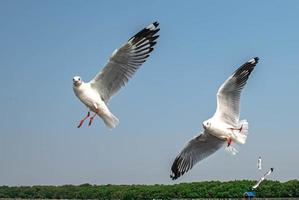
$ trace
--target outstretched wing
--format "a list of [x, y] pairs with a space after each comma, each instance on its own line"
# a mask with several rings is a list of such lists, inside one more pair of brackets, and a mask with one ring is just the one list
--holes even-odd
[[181, 176], [188, 171], [198, 162], [202, 160], [215, 152], [220, 148], [222, 147], [225, 142], [225, 141], [218, 138], [212, 135], [205, 130], [204, 133], [197, 136], [190, 140], [187, 144], [175, 159], [171, 168], [172, 174], [169, 176], [174, 180]]
[[159, 22], [154, 22], [139, 32], [131, 38], [120, 48], [115, 50], [110, 58], [108, 62], [101, 72], [94, 77], [91, 81], [91, 86], [97, 90], [100, 94], [104, 101], [106, 102], [123, 86], [127, 83], [130, 77], [134, 74], [141, 64], [145, 62], [147, 57], [149, 57], [150, 53], [153, 49], [154, 45], [156, 44], [155, 40], [160, 36], [155, 34], [161, 29], [158, 28]]
[[241, 92], [245, 85], [251, 73], [258, 62], [259, 58], [255, 57], [244, 64], [240, 67], [222, 84], [217, 93], [217, 109], [214, 115], [216, 117], [220, 118], [221, 120], [233, 125], [237, 124], [239, 120], [239, 106], [240, 96]]

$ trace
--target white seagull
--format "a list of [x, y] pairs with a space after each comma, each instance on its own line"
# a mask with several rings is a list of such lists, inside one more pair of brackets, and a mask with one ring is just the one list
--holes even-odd
[[[158, 28], [159, 22], [154, 22], [142, 30], [132, 37], [118, 49], [113, 52], [106, 65], [91, 81], [86, 83], [82, 81], [81, 77], [77, 76], [73, 77], [73, 88], [75, 95], [79, 98], [81, 102], [85, 104], [89, 110], [86, 116], [79, 122], [78, 128], [80, 128], [86, 119], [90, 118], [89, 125], [90, 126], [95, 116], [97, 115], [101, 117], [108, 128], [115, 128], [120, 121], [108, 110], [107, 104], [111, 97], [122, 87], [127, 83], [129, 79], [146, 60], [152, 51], [156, 43], [156, 39], [160, 36], [155, 34], [161, 29]], [[90, 117], [90, 112], [94, 112], [94, 115]]]
[[244, 64], [240, 67], [222, 84], [217, 93], [217, 108], [213, 117], [203, 122], [204, 132], [190, 140], [175, 159], [171, 168], [172, 174], [169, 176], [174, 180], [181, 176], [190, 169], [197, 163], [215, 152], [226, 143], [226, 149], [234, 155], [238, 152], [233, 146], [234, 143], [241, 144], [245, 144], [247, 136], [248, 124], [246, 120], [239, 121], [239, 107], [240, 95], [251, 73], [258, 62], [259, 58], [255, 57]]
[[259, 179], [259, 180], [252, 188], [254, 191], [261, 183], [262, 182], [263, 182], [267, 176], [268, 176], [273, 172], [274, 168], [270, 168], [270, 170]]
[[258, 159], [258, 164], [257, 165], [259, 170], [263, 169], [262, 168], [262, 160], [260, 156]]

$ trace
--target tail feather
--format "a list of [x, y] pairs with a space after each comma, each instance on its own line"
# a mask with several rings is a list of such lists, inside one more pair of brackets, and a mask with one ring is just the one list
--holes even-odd
[[225, 149], [227, 152], [233, 155], [236, 155], [239, 151], [239, 145], [247, 143], [246, 142], [246, 141], [248, 133], [248, 124], [247, 120], [241, 120], [238, 124], [238, 125], [236, 129], [237, 130], [233, 130], [232, 133], [231, 137], [234, 142], [233, 142], [228, 146]]
[[101, 116], [106, 126], [112, 129], [113, 128], [115, 128], [119, 123], [119, 121], [117, 117], [116, 117], [111, 113], [107, 114], [106, 114], [102, 116]]
[[239, 153], [237, 146], [234, 144], [231, 145], [226, 147], [225, 146], [225, 151], [230, 154], [233, 155], [237, 155], [235, 154]]
[[248, 133], [248, 128], [249, 128], [247, 120], [241, 120], [238, 124], [238, 128], [239, 130], [234, 131], [233, 134], [233, 139], [239, 144], [245, 144], [246, 142], [247, 137]]

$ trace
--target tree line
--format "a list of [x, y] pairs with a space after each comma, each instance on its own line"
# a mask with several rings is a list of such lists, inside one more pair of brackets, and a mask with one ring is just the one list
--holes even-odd
[[[35, 199], [39, 198], [46, 199], [162, 199], [185, 198], [239, 198], [243, 197], [244, 192], [249, 191], [256, 181], [246, 180], [237, 180], [233, 181], [222, 182], [218, 181], [211, 181], [187, 183], [183, 183], [171, 185], [162, 185], [158, 184], [152, 185], [96, 185], [84, 184], [76, 186], [74, 185], [50, 186], [19, 186], [15, 187], [9, 186], [0, 186], [0, 198], [20, 198]], [[299, 180], [292, 180], [285, 182], [274, 181], [266, 180], [256, 189], [256, 196], [261, 198], [282, 197], [299, 197]]]

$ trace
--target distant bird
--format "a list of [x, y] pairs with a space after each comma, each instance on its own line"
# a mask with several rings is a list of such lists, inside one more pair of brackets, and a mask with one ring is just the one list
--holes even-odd
[[[123, 45], [118, 49], [113, 52], [106, 65], [91, 81], [86, 83], [82, 81], [81, 77], [77, 76], [73, 77], [73, 88], [75, 95], [79, 98], [81, 102], [85, 104], [89, 110], [86, 116], [79, 122], [78, 128], [80, 128], [86, 119], [91, 118], [88, 125], [90, 126], [93, 120], [96, 115], [100, 116], [103, 120], [107, 127], [112, 128], [116, 127], [120, 121], [108, 110], [107, 104], [111, 97], [122, 87], [127, 83], [129, 79], [146, 60], [150, 55], [153, 50], [156, 43], [156, 39], [160, 36], [155, 34], [161, 29], [158, 28], [159, 22], [154, 22], [142, 30], [132, 37]], [[90, 113], [94, 111], [94, 115], [90, 117]]]
[[171, 169], [172, 172], [170, 177], [174, 180], [181, 176], [193, 167], [197, 163], [215, 152], [226, 143], [226, 149], [234, 155], [238, 151], [233, 147], [232, 143], [244, 144], [246, 141], [248, 128], [248, 124], [246, 120], [239, 121], [239, 107], [240, 95], [251, 73], [258, 62], [259, 58], [255, 57], [244, 64], [240, 67], [222, 84], [217, 93], [217, 108], [213, 117], [203, 122], [204, 132], [190, 140], [176, 158], [173, 163]]
[[258, 162], [257, 166], [260, 171], [262, 168], [262, 161], [261, 157], [258, 158]]
[[262, 182], [263, 182], [267, 176], [269, 176], [274, 170], [274, 168], [270, 168], [270, 170], [262, 176], [259, 180], [252, 188], [254, 191], [261, 183]]

